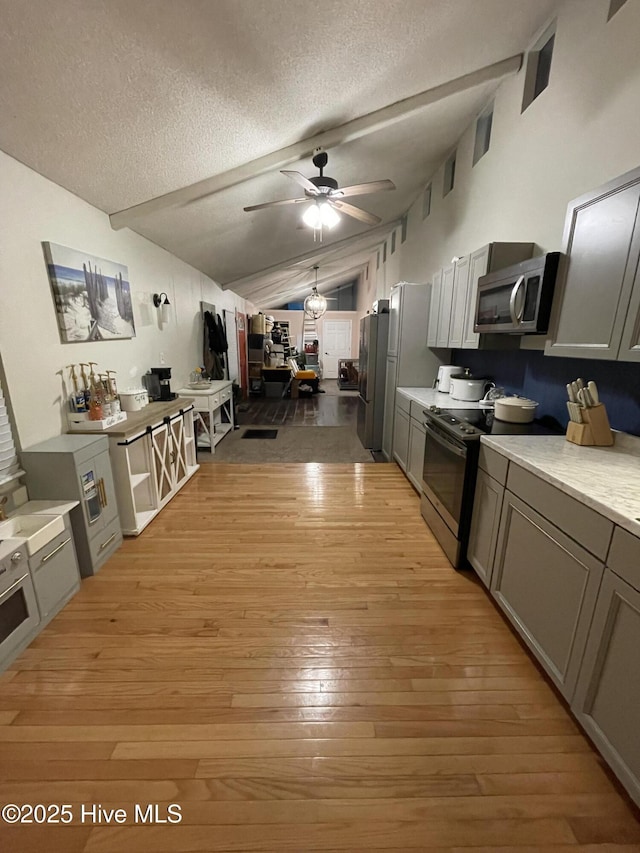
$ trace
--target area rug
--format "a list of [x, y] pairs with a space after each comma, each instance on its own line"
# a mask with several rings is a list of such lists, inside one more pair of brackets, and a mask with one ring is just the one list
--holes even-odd
[[243, 428], [231, 432], [216, 446], [214, 454], [198, 449], [197, 461], [204, 464], [211, 463], [282, 463], [291, 462], [306, 463], [310, 462], [335, 463], [373, 462], [371, 452], [363, 448], [353, 427], [344, 426], [336, 427], [280, 426], [276, 439], [269, 441], [242, 441]]

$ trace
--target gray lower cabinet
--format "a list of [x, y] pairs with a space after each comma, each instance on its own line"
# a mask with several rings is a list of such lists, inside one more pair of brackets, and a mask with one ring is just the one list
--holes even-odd
[[398, 364], [396, 357], [386, 359], [385, 385], [384, 422], [383, 428], [382, 451], [386, 461], [393, 461], [393, 433], [395, 410], [396, 388], [396, 384]]
[[489, 588], [494, 565], [502, 506], [509, 465], [508, 459], [481, 443], [479, 453], [478, 470], [474, 500], [473, 511], [467, 555], [469, 561], [484, 584]]
[[571, 202], [568, 207], [564, 234], [563, 249], [568, 258], [566, 270], [557, 283], [551, 322], [551, 333], [544, 352], [549, 355], [615, 360], [640, 361], [640, 277], [637, 270], [640, 253], [640, 169], [636, 169]]
[[501, 484], [479, 467], [477, 475], [472, 519], [467, 554], [467, 558], [486, 587], [490, 587], [498, 536], [502, 503], [505, 490]]
[[602, 585], [572, 706], [572, 710], [636, 803], [640, 804], [640, 592], [607, 568]]
[[80, 577], [71, 527], [67, 515], [65, 531], [29, 558], [29, 564], [41, 618], [41, 627], [53, 618], [67, 602], [80, 589]]
[[407, 471], [409, 447], [409, 439], [410, 415], [399, 406], [397, 404], [394, 416], [393, 441], [393, 457], [405, 473]]
[[81, 577], [92, 576], [123, 542], [109, 451], [109, 439], [103, 435], [70, 434], [59, 436], [25, 449], [21, 454], [21, 464], [27, 475], [26, 481], [30, 499], [75, 500], [81, 502], [71, 512], [71, 523]]
[[494, 569], [491, 579], [491, 592], [524, 641], [538, 658], [565, 698], [572, 698], [600, 583], [605, 568], [601, 562], [511, 492], [505, 491]]
[[407, 465], [406, 474], [411, 483], [420, 495], [422, 488], [422, 476], [424, 459], [425, 439], [426, 433], [422, 422], [410, 416]]

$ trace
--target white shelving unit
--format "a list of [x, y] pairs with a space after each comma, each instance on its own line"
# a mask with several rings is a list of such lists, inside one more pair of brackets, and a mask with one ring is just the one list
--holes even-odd
[[227, 433], [234, 429], [234, 422], [232, 382], [228, 380], [211, 381], [209, 387], [201, 390], [187, 388], [183, 388], [178, 391], [179, 397], [189, 397], [193, 400], [195, 425], [198, 447], [214, 453], [216, 445], [224, 438]]
[[192, 400], [177, 399], [170, 402], [153, 403], [138, 412], [130, 413], [126, 421], [103, 432], [109, 439], [109, 450], [122, 529], [124, 535], [138, 535], [196, 471], [199, 467], [195, 459], [194, 412]]

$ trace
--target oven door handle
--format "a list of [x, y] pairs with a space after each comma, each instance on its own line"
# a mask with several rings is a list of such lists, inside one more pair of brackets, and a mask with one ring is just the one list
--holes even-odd
[[443, 437], [429, 426], [428, 421], [423, 424], [428, 435], [432, 437], [435, 441], [448, 450], [448, 451], [461, 458], [466, 458], [467, 454], [466, 450], [462, 449], [452, 442]]
[[524, 275], [521, 275], [517, 280], [513, 286], [510, 298], [509, 308], [511, 319], [514, 325], [518, 324], [521, 320], [522, 312], [525, 305], [520, 305], [520, 310], [516, 313], [516, 300], [521, 287], [524, 283]]
[[24, 582], [28, 576], [28, 572], [18, 579], [9, 587], [3, 592], [0, 595], [0, 601], [1, 601], [9, 597], [10, 593], [17, 587]]

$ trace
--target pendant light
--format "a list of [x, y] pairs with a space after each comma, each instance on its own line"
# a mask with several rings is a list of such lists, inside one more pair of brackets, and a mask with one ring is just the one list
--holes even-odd
[[304, 310], [305, 314], [315, 320], [323, 316], [327, 309], [327, 300], [323, 295], [319, 294], [317, 289], [318, 281], [318, 265], [314, 265], [315, 275], [315, 284], [312, 288], [311, 294], [304, 299]]

